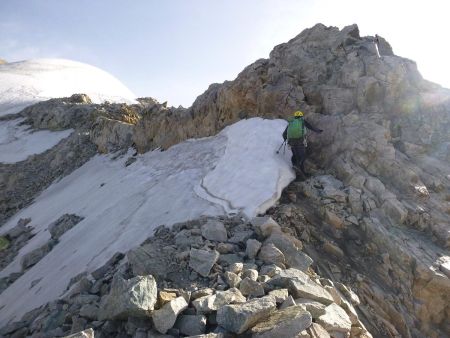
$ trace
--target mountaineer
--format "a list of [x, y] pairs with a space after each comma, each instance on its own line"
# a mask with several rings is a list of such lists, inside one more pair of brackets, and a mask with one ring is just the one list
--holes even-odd
[[283, 137], [291, 147], [293, 155], [292, 158], [292, 163], [295, 169], [300, 170], [305, 177], [308, 175], [305, 171], [304, 164], [306, 157], [306, 149], [307, 145], [306, 138], [306, 131], [305, 127], [313, 131], [321, 134], [324, 130], [316, 128], [309, 123], [304, 119], [304, 114], [300, 111], [295, 111], [294, 114], [294, 118], [289, 120], [286, 128], [283, 133]]

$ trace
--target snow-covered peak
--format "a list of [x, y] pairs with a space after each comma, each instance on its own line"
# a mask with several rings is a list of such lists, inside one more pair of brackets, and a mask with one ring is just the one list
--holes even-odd
[[62, 59], [36, 59], [10, 63], [0, 64], [0, 116], [16, 112], [33, 103], [52, 98], [69, 96], [75, 93], [86, 93], [94, 103], [100, 103], [105, 101], [116, 102], [134, 103], [135, 95], [117, 79], [110, 74], [96, 67], [83, 63]]

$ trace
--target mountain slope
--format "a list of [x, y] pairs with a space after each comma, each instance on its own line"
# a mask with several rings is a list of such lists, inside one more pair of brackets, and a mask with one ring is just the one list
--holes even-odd
[[[75, 169], [59, 154], [74, 151], [73, 160], [81, 159], [75, 167], [80, 166], [97, 152], [115, 152], [110, 162], [104, 157], [95, 157], [73, 174], [56, 183], [31, 205], [7, 222], [8, 229], [39, 232], [27, 244], [22, 240], [14, 242], [10, 253], [21, 255], [49, 239], [49, 232], [62, 213], [38, 210], [39, 203], [47, 209], [65, 199], [66, 212], [75, 212], [86, 219], [68, 215], [60, 223], [71, 228], [61, 236], [61, 243], [87, 225], [96, 227], [95, 214], [109, 220], [120, 233], [106, 233], [106, 238], [123, 238], [121, 242], [102, 245], [104, 253], [97, 253], [99, 262], [106, 260], [116, 246], [126, 245], [127, 240], [149, 229], [126, 232], [128, 224], [144, 215], [158, 216], [155, 222], [171, 222], [176, 215], [201, 214], [185, 198], [212, 212], [225, 213], [237, 208], [249, 216], [265, 211], [278, 198], [281, 187], [287, 185], [292, 176], [276, 174], [286, 169], [289, 153], [282, 157], [274, 157], [275, 148], [281, 143], [282, 122], [250, 119], [254, 117], [274, 118], [285, 117], [301, 108], [309, 122], [325, 131], [320, 134], [309, 134], [307, 168], [314, 175], [304, 181], [290, 183], [278, 204], [266, 211], [279, 222], [284, 233], [294, 237], [286, 241], [265, 239], [253, 224], [239, 222], [229, 231], [243, 235], [235, 246], [229, 240], [214, 244], [203, 238], [199, 220], [183, 223], [169, 235], [164, 229], [158, 232], [126, 257], [142, 254], [152, 262], [156, 251], [175, 245], [175, 252], [184, 244], [190, 252], [178, 252], [182, 261], [201, 248], [221, 251], [212, 264], [212, 272], [203, 279], [193, 278], [193, 282], [207, 281], [212, 288], [226, 288], [234, 284], [226, 270], [232, 259], [242, 262], [261, 272], [267, 269], [260, 258], [252, 260], [247, 254], [246, 233], [265, 244], [262, 257], [274, 260], [281, 270], [294, 266], [301, 267], [316, 280], [312, 286], [331, 291], [335, 303], [344, 306], [344, 323], [337, 336], [368, 337], [364, 324], [375, 337], [442, 337], [450, 334], [450, 208], [450, 92], [423, 79], [413, 61], [396, 56], [387, 41], [380, 37], [377, 55], [374, 37], [361, 37], [356, 24], [340, 29], [317, 24], [286, 43], [275, 47], [268, 59], [262, 59], [245, 68], [234, 81], [211, 85], [189, 109], [168, 107], [149, 98], [134, 105], [90, 104], [85, 96], [46, 101], [29, 107], [16, 116], [35, 129], [63, 130], [73, 128], [75, 132], [50, 150], [22, 162], [6, 165], [2, 204], [6, 215], [13, 215], [53, 181]], [[43, 278], [48, 282], [35, 304], [59, 296], [48, 288], [52, 282], [35, 268], [46, 265], [60, 292], [68, 280], [48, 265], [57, 254], [68, 258], [58, 242], [50, 241], [42, 249], [47, 256], [30, 259], [36, 267], [26, 268], [24, 276], [10, 275], [0, 299], [8, 299], [0, 315], [11, 319], [21, 312], [15, 305], [7, 307], [18, 293], [32, 294]], [[43, 332], [48, 328], [43, 323], [65, 314], [56, 300], [40, 310], [42, 318], [33, 317], [34, 332]], [[108, 275], [108, 281], [137, 276], [133, 263], [125, 262]], [[335, 285], [348, 285], [359, 297], [353, 296], [355, 308], [347, 307]], [[120, 328], [111, 330], [111, 323], [100, 320], [101, 332], [123, 332], [134, 324], [130, 316], [127, 322], [114, 323]], [[77, 182], [88, 188], [74, 201], [67, 200], [63, 189], [72, 176], [69, 191], [77, 195]], [[93, 288], [85, 291], [91, 299], [105, 295], [118, 284], [112, 283], [103, 289]], [[90, 314], [75, 311], [73, 323], [62, 332], [76, 329]], [[195, 144], [216, 144], [203, 153], [212, 161], [197, 157]], [[270, 290], [271, 281], [263, 276], [259, 290], [253, 290], [261, 295]], [[25, 210], [33, 213], [31, 229], [23, 229]], [[51, 170], [36, 178], [35, 167], [43, 168], [48, 163], [55, 163]], [[123, 158], [131, 145], [143, 155]], [[112, 180], [104, 185], [97, 178], [113, 171]], [[18, 271], [18, 257], [3, 273]], [[240, 130], [243, 125], [256, 129], [244, 137]], [[154, 165], [154, 158], [170, 160], [167, 166]], [[333, 336], [335, 327], [322, 318], [322, 323]], [[66, 307], [84, 294], [61, 301]], [[136, 184], [132, 172], [142, 178], [143, 188]], [[115, 213], [128, 216], [121, 225]], [[221, 132], [218, 137], [194, 141], [189, 139], [213, 136]], [[85, 197], [88, 192], [94, 192], [95, 202]], [[78, 220], [78, 224], [64, 223], [66, 218]], [[74, 274], [83, 268], [74, 261]], [[173, 210], [168, 200], [180, 201]], [[259, 122], [268, 127], [260, 135]], [[257, 284], [247, 280], [242, 289]], [[90, 326], [99, 318], [90, 315]], [[187, 149], [185, 154], [177, 154], [177, 149]], [[145, 208], [133, 209], [140, 201]], [[81, 261], [85, 262], [89, 253], [83, 253]], [[293, 285], [303, 284], [286, 277]], [[168, 287], [163, 280], [157, 287]], [[317, 297], [328, 305], [330, 300]], [[214, 327], [214, 317], [207, 322]], [[70, 242], [69, 248], [81, 244]], [[17, 180], [17, 172], [25, 175]], [[68, 204], [78, 206], [72, 211]], [[177, 290], [178, 296], [187, 290]], [[169, 176], [160, 173], [169, 170]]]
[[[5, 323], [14, 318], [18, 319], [26, 312], [61, 296], [72, 278], [85, 271], [91, 272], [103, 265], [115, 252], [125, 252], [140, 244], [146, 238], [151, 235], [156, 227], [163, 224], [167, 226], [208, 215], [215, 216], [230, 213], [241, 213], [250, 218], [264, 212], [275, 203], [284, 188], [294, 177], [289, 165], [288, 154], [282, 158], [274, 152], [282, 140], [281, 135], [286, 123], [280, 120], [251, 119], [232, 126], [213, 138], [190, 140], [175, 146], [164, 152], [150, 152], [138, 158], [136, 162], [125, 167], [126, 156], [116, 161], [106, 156], [97, 156], [77, 170], [43, 192], [30, 207], [24, 209], [6, 223], [1, 229], [3, 234], [14, 227], [20, 218], [30, 218], [34, 236], [20, 252], [12, 263], [0, 273], [0, 278], [22, 270], [22, 257], [51, 241], [48, 226], [64, 214], [75, 214], [84, 218], [72, 230], [65, 233], [51, 251], [0, 295], [0, 322]], [[259, 169], [264, 162], [264, 170]]]
[[83, 63], [62, 59], [35, 59], [24, 61], [0, 64], [0, 116], [15, 113], [33, 103], [51, 98], [69, 96], [76, 93], [87, 93], [95, 103], [100, 103], [106, 100], [112, 102], [122, 102], [133, 103], [135, 98], [134, 94], [115, 78], [106, 72], [95, 67]]

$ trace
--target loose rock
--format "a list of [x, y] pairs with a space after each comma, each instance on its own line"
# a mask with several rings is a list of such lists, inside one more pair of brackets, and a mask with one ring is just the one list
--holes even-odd
[[217, 321], [220, 326], [234, 333], [241, 334], [258, 323], [268, 318], [271, 313], [276, 309], [276, 303], [273, 297], [268, 296], [254, 299], [242, 304], [227, 305], [220, 308], [217, 313]]
[[155, 279], [151, 276], [140, 276], [127, 280], [118, 275], [115, 275], [111, 287], [110, 294], [102, 300], [98, 316], [99, 320], [114, 319], [124, 319], [130, 316], [140, 317], [144, 317], [148, 316], [149, 312], [154, 309], [154, 306], [157, 300], [157, 287]]
[[310, 326], [313, 321], [309, 312], [305, 311], [299, 306], [293, 306], [285, 309], [274, 312], [265, 320], [255, 326], [251, 329], [252, 337], [266, 338], [295, 337]]
[[209, 275], [210, 271], [213, 266], [217, 261], [219, 257], [219, 253], [216, 251], [209, 251], [205, 250], [191, 249], [190, 253], [190, 257], [189, 266], [203, 277], [207, 277]]
[[176, 321], [178, 314], [188, 307], [186, 300], [182, 296], [175, 299], [164, 305], [161, 309], [157, 310], [152, 313], [152, 317], [154, 325], [157, 331], [164, 334], [171, 328], [172, 328]]

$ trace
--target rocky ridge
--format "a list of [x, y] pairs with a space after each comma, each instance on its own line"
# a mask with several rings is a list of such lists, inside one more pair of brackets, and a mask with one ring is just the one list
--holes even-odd
[[[230, 337], [243, 334], [254, 337], [347, 337], [372, 337], [359, 319], [356, 309], [360, 302], [358, 296], [347, 286], [319, 277], [310, 266], [314, 261], [301, 251], [303, 242], [290, 235], [293, 229], [283, 228], [270, 217], [258, 217], [249, 222], [237, 216], [233, 218], [208, 218], [177, 224], [170, 229], [161, 226], [154, 236], [124, 255], [119, 253], [104, 266], [88, 275], [81, 275], [73, 280], [66, 293], [62, 298], [24, 315], [23, 320], [4, 326], [0, 333], [5, 337], [60, 337], [84, 331], [87, 336], [104, 337], [118, 336], [125, 337]], [[209, 230], [221, 228], [226, 236], [219, 241], [209, 238]], [[277, 250], [283, 259], [274, 264], [271, 253]], [[152, 254], [162, 250], [160, 255]]]
[[[76, 128], [78, 137], [67, 147], [63, 141], [52, 150], [15, 165], [2, 165], [2, 203], [3, 220], [26, 204], [57, 177], [66, 174], [95, 154], [97, 149], [104, 151], [124, 150], [133, 144], [141, 152], [161, 147], [165, 148], [191, 137], [209, 136], [240, 119], [256, 116], [271, 118], [288, 116], [293, 110], [302, 109], [309, 121], [325, 130], [323, 134], [309, 136], [310, 160], [307, 164], [314, 177], [302, 183], [295, 182], [287, 190], [280, 206], [270, 211], [279, 224], [303, 241], [305, 252], [314, 259], [316, 272], [332, 281], [351, 285], [363, 303], [358, 309], [362, 321], [375, 336], [436, 337], [450, 334], [449, 284], [450, 142], [450, 92], [423, 79], [413, 61], [396, 56], [387, 42], [380, 37], [380, 58], [376, 55], [373, 37], [360, 37], [357, 25], [349, 26], [341, 30], [319, 24], [305, 31], [287, 43], [275, 47], [268, 59], [260, 59], [242, 71], [235, 80], [213, 85], [187, 109], [169, 107], [151, 99], [142, 100], [140, 105], [92, 105], [87, 98], [75, 97], [76, 105], [57, 99], [38, 104], [21, 113], [35, 128]], [[258, 250], [258, 243], [250, 241], [248, 251], [250, 257], [255, 251], [277, 264], [283, 264], [283, 254], [274, 242]], [[58, 169], [52, 176], [35, 177], [32, 167], [53, 161]], [[80, 160], [73, 164], [57, 155], [61, 151], [68, 152], [75, 144], [82, 145], [74, 157]], [[239, 280], [228, 273], [230, 284]], [[216, 255], [207, 252], [206, 256], [213, 262]], [[159, 254], [147, 248], [149, 257]], [[311, 327], [319, 332], [323, 332], [315, 323]], [[184, 237], [180, 235], [177, 245], [182, 245]], [[243, 285], [253, 286], [250, 278]], [[28, 164], [30, 169], [18, 175]], [[193, 236], [199, 241], [203, 234]], [[197, 253], [198, 259], [203, 259], [202, 253]]]

